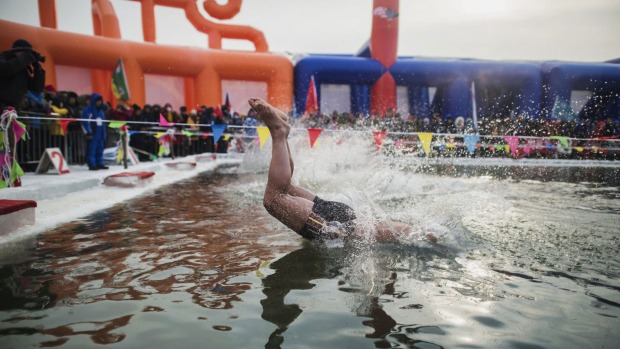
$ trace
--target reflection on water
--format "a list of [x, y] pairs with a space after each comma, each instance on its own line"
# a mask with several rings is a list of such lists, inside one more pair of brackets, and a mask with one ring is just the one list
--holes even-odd
[[360, 187], [359, 182], [375, 189], [369, 205], [368, 196], [345, 190], [354, 207], [362, 212], [367, 204], [383, 215], [440, 234], [442, 245], [352, 243], [339, 248], [306, 243], [270, 218], [259, 204], [266, 176], [229, 173], [205, 176], [164, 187], [149, 196], [138, 198], [29, 239], [0, 247], [0, 348], [44, 347], [83, 348], [112, 343], [124, 348], [212, 347], [217, 348], [534, 348], [611, 347], [620, 341], [620, 262], [618, 188], [598, 185], [470, 178], [454, 178], [406, 173], [395, 170], [356, 172], [343, 167], [308, 169], [309, 157], [299, 163], [299, 182], [320, 188], [327, 199], [343, 192], [343, 177], [351, 187]]
[[[63, 344], [73, 336], [89, 336], [93, 342], [102, 344], [122, 341], [126, 335], [122, 329], [135, 320], [135, 312], [174, 312], [173, 304], [189, 301], [205, 309], [233, 309], [233, 303], [241, 301], [240, 295], [252, 288], [252, 282], [233, 279], [257, 270], [261, 262], [273, 259], [276, 254], [286, 252], [292, 248], [284, 244], [270, 247], [270, 241], [280, 233], [273, 230], [271, 222], [261, 209], [246, 207], [243, 211], [217, 193], [217, 187], [232, 179], [205, 177], [199, 180], [184, 182], [160, 189], [154, 195], [131, 201], [97, 213], [84, 220], [71, 223], [37, 237], [34, 241], [20, 242], [31, 250], [18, 252], [31, 255], [26, 262], [4, 265], [0, 270], [2, 280], [0, 304], [3, 325], [0, 331], [1, 338], [13, 340], [20, 334], [39, 334], [40, 344], [50, 346]], [[95, 313], [109, 301], [131, 303], [129, 314], [104, 319]], [[65, 320], [50, 322], [52, 315], [44, 309], [89, 309], [93, 318], [69, 311], [70, 316]], [[171, 303], [158, 301], [160, 295], [172, 295]], [[226, 330], [227, 326], [213, 324], [214, 329]], [[80, 318], [72, 322], [69, 318]]]
[[263, 311], [261, 317], [277, 326], [276, 330], [270, 335], [265, 348], [279, 348], [283, 341], [283, 334], [291, 323], [303, 312], [298, 304], [285, 304], [285, 297], [293, 290], [309, 290], [316, 286], [310, 282], [315, 279], [336, 278], [340, 273], [339, 258], [328, 253], [336, 250], [321, 249], [307, 243], [306, 247], [292, 252], [271, 264], [270, 268], [275, 272], [265, 277], [262, 282], [266, 298], [260, 302], [263, 307]]

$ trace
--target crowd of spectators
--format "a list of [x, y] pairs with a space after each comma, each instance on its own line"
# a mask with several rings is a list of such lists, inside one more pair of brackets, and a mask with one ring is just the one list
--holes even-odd
[[581, 120], [575, 117], [570, 120], [550, 120], [527, 118], [522, 116], [508, 117], [482, 118], [475, 126], [473, 119], [469, 118], [448, 116], [444, 118], [441, 114], [435, 113], [430, 117], [418, 117], [414, 115], [404, 116], [389, 109], [385, 115], [373, 114], [368, 117], [346, 113], [319, 114], [315, 113], [303, 116], [296, 120], [297, 126], [313, 128], [338, 129], [382, 130], [395, 133], [429, 132], [437, 134], [456, 134], [477, 133], [491, 136], [510, 135], [540, 137], [561, 136], [572, 138], [588, 138], [611, 137], [620, 135], [620, 118], [614, 120], [610, 118], [605, 120], [595, 121], [587, 119]]
[[[389, 109], [385, 115], [373, 114], [368, 116], [334, 112], [330, 114], [312, 113], [292, 120], [300, 128], [342, 129], [386, 131], [389, 137], [396, 141], [392, 144], [399, 144], [398, 140], [405, 140], [400, 145], [416, 150], [420, 156], [427, 156], [422, 152], [419, 139], [410, 136], [417, 132], [434, 133], [431, 156], [470, 156], [493, 157], [520, 156], [551, 158], [557, 157], [579, 159], [585, 158], [608, 159], [620, 159], [620, 142], [616, 141], [620, 135], [620, 118], [600, 120], [580, 119], [574, 114], [569, 120], [527, 118], [522, 116], [481, 118], [476, 124], [472, 118], [445, 116], [435, 113], [430, 117], [420, 117], [413, 115], [404, 116]], [[463, 136], [467, 134], [480, 134], [480, 141], [473, 154], [466, 147]], [[519, 151], [514, 153], [505, 147], [507, 143], [504, 136], [519, 136]], [[570, 145], [566, 147], [555, 137], [566, 137]], [[528, 149], [526, 154], [522, 149]]]
[[[175, 124], [174, 128], [178, 131], [173, 144], [174, 149], [173, 154], [183, 156], [209, 152], [227, 152], [230, 138], [226, 136], [215, 143], [213, 137], [209, 135], [212, 131], [211, 124], [257, 127], [258, 123], [255, 113], [251, 110], [242, 116], [237, 111], [231, 112], [226, 105], [213, 107], [203, 105], [198, 108], [189, 110], [183, 105], [176, 111], [169, 102], [162, 106], [158, 104], [132, 105], [120, 102], [114, 108], [109, 101], [104, 101], [105, 120], [125, 121], [132, 134], [130, 145], [138, 151], [138, 155], [142, 161], [149, 161], [158, 153], [159, 143], [153, 135], [167, 129], [159, 127], [160, 115], [164, 117], [167, 122]], [[84, 152], [80, 137], [83, 136], [79, 120], [82, 114], [82, 110], [88, 106], [90, 94], [79, 95], [71, 91], [58, 91], [49, 84], [40, 95], [29, 91], [19, 110], [32, 135], [30, 145], [37, 148], [37, 140], [32, 138], [43, 138], [48, 140], [46, 146], [62, 144], [64, 138], [74, 144], [67, 150], [73, 163], [82, 163]], [[228, 128], [225, 132], [238, 134], [242, 132], [249, 137], [256, 136], [256, 130], [252, 128], [245, 129], [241, 128]], [[50, 118], [54, 117], [76, 119], [76, 121], [68, 123], [65, 130], [59, 121], [39, 119], [39, 117]], [[108, 148], [116, 145], [119, 135], [109, 131], [107, 142]], [[28, 154], [24, 154], [27, 160], [39, 160]], [[180, 134], [181, 129], [191, 133]], [[38, 154], [41, 149], [35, 149]]]
[[[375, 130], [385, 131], [393, 137], [401, 137], [411, 140], [408, 134], [419, 132], [430, 132], [440, 136], [478, 133], [482, 136], [494, 136], [499, 144], [504, 143], [500, 136], [509, 135], [540, 137], [560, 136], [579, 139], [606, 138], [617, 138], [620, 134], [620, 123], [614, 119], [598, 120], [549, 120], [514, 117], [481, 118], [476, 126], [471, 118], [443, 116], [436, 113], [429, 117], [405, 116], [390, 110], [384, 115], [356, 115], [349, 113], [312, 113], [290, 118], [294, 127], [332, 129]], [[177, 130], [186, 130], [192, 132], [181, 137], [176, 137], [174, 143], [175, 153], [179, 156], [208, 152], [227, 152], [230, 138], [221, 138], [216, 144], [208, 135], [211, 131], [210, 124], [220, 124], [249, 127], [229, 127], [226, 132], [249, 137], [256, 136], [255, 126], [261, 125], [251, 109], [245, 114], [230, 111], [226, 105], [213, 107], [203, 105], [198, 108], [189, 110], [183, 105], [176, 111], [169, 102], [165, 104], [128, 105], [120, 102], [114, 108], [109, 101], [105, 101], [105, 112], [107, 120], [127, 121], [131, 131], [135, 131], [131, 138], [131, 146], [140, 151], [141, 160], [150, 160], [158, 151], [158, 144], [152, 133], [163, 130], [158, 127], [161, 114], [169, 123], [174, 123]], [[20, 111], [26, 115], [43, 115], [79, 119], [83, 108], [88, 104], [89, 96], [67, 91], [58, 92], [51, 86], [47, 86], [42, 94], [28, 93]], [[64, 132], [58, 122], [47, 123], [50, 137], [64, 136]], [[80, 122], [71, 122], [67, 127], [67, 133], [74, 132], [79, 135]], [[40, 127], [42, 122], [32, 118], [28, 123], [31, 127]], [[107, 145], [112, 147], [118, 139], [110, 136]], [[610, 145], [617, 147], [617, 142]], [[74, 152], [79, 154], [77, 147]]]

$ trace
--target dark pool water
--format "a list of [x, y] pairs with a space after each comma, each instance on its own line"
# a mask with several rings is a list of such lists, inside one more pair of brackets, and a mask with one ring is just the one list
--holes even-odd
[[[354, 243], [338, 247], [308, 244], [270, 218], [259, 203], [265, 175], [227, 173], [202, 176], [172, 185], [31, 238], [3, 245], [0, 250], [0, 348], [56, 347], [63, 348], [113, 347], [118, 348], [612, 348], [620, 346], [620, 223], [617, 187], [572, 183], [547, 183], [535, 181], [485, 180], [416, 175], [407, 182], [399, 177], [380, 178], [382, 195], [376, 195], [372, 204], [393, 219], [400, 219], [440, 234], [441, 245]], [[338, 188], [316, 174], [299, 180], [309, 187], [323, 186], [327, 197]]]

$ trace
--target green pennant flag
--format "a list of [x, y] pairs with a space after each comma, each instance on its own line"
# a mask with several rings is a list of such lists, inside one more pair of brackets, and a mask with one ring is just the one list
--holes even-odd
[[108, 125], [109, 128], [121, 128], [123, 126], [127, 124], [127, 122], [123, 121], [111, 121]]
[[551, 136], [550, 139], [554, 139], [558, 140], [560, 144], [561, 144], [563, 148], [569, 148], [569, 143], [567, 137], [561, 136]]
[[195, 135], [195, 133], [185, 130], [181, 130], [181, 133], [186, 136], [189, 137], [191, 137]]
[[510, 150], [510, 147], [506, 144], [497, 144], [494, 146], [495, 150], [502, 150], [506, 152], [507, 154]]
[[24, 175], [24, 172], [20, 165], [16, 162], [18, 161], [13, 161], [10, 177], [10, 183], [12, 184], [18, 179]]
[[121, 58], [119, 58], [117, 65], [112, 76], [112, 82], [111, 86], [113, 94], [118, 100], [122, 100], [126, 101], [130, 99], [130, 94], [128, 85], [124, 69], [123, 63]]

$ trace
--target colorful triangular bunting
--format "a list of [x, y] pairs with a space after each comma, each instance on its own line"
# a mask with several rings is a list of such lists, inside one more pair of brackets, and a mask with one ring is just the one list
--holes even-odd
[[311, 148], [313, 148], [315, 144], [316, 141], [323, 130], [321, 129], [313, 128], [309, 128], [308, 131], [309, 139]]
[[421, 142], [423, 149], [424, 150], [427, 157], [430, 155], [431, 149], [431, 144], [433, 133], [427, 132], [418, 132], [417, 135]]
[[261, 149], [264, 145], [267, 139], [270, 135], [269, 129], [267, 127], [261, 126], [259, 127], [257, 127], [257, 131], [259, 138], [259, 143]]

